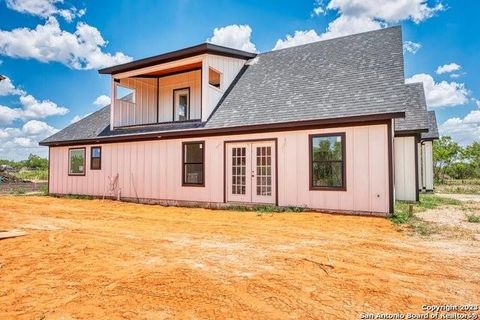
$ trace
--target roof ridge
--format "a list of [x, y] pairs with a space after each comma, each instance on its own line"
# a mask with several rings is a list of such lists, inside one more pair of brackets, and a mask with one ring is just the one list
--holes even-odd
[[395, 26], [391, 26], [379, 29], [371, 30], [352, 34], [346, 35], [341, 36], [327, 39], [319, 40], [303, 44], [290, 47], [283, 48], [275, 50], [272, 49], [272, 50], [260, 53], [257, 55], [259, 56], [275, 52], [296, 48], [303, 47], [315, 44], [329, 42], [336, 40], [344, 39], [352, 37], [355, 37], [371, 33], [373, 33], [390, 30], [399, 29], [402, 33], [402, 29], [401, 25], [393, 25]]

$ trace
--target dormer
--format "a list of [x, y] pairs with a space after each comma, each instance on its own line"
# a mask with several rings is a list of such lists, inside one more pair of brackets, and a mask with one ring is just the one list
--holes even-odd
[[209, 117], [225, 92], [245, 64], [247, 60], [254, 58], [256, 54], [211, 44], [206, 43], [196, 46], [103, 69], [98, 73], [111, 75], [112, 98], [110, 128], [125, 128], [163, 123], [186, 122], [205, 122]]

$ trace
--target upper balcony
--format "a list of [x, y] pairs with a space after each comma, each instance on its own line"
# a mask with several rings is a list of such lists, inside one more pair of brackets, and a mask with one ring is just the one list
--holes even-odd
[[225, 92], [245, 64], [247, 60], [256, 56], [255, 54], [210, 44], [204, 44], [197, 46], [100, 70], [101, 74], [111, 74], [112, 78], [111, 128], [123, 128], [173, 122], [206, 121]]

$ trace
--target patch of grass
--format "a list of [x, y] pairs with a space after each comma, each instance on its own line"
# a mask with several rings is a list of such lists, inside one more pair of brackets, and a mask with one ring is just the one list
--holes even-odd
[[407, 227], [414, 233], [424, 237], [427, 237], [439, 232], [438, 226], [433, 223], [428, 223], [417, 217], [415, 213], [421, 212], [430, 209], [434, 209], [443, 206], [451, 205], [452, 206], [458, 206], [462, 205], [461, 201], [453, 199], [437, 196], [433, 194], [424, 194], [420, 196], [420, 200], [418, 203], [414, 203], [402, 201], [397, 201], [395, 204], [395, 213], [389, 218], [395, 225], [402, 225]]
[[229, 206], [224, 209], [232, 211], [244, 212], [253, 211], [254, 209], [255, 208], [244, 206]]
[[11, 189], [10, 194], [15, 195], [23, 195], [27, 192], [26, 191], [24, 188], [20, 187], [14, 187], [16, 188], [12, 188], [12, 191]]
[[275, 213], [288, 212], [301, 212], [305, 211], [305, 208], [301, 207], [290, 206], [286, 207], [282, 207], [270, 205], [265, 205], [267, 206], [258, 206], [255, 208], [257, 212], [262, 213], [272, 213], [277, 212]]
[[462, 202], [458, 200], [453, 199], [444, 197], [440, 197], [433, 194], [423, 194], [421, 195], [420, 196], [420, 200], [418, 206], [423, 209], [434, 209], [440, 207], [440, 206], [449, 205], [457, 206], [462, 204]]
[[467, 221], [471, 223], [480, 223], [480, 215], [470, 214], [468, 214], [467, 217]]
[[460, 180], [452, 179], [448, 179], [450, 180], [445, 180], [436, 184], [435, 188], [436, 192], [443, 193], [471, 194], [476, 194], [480, 193], [480, 179], [458, 179]]
[[428, 209], [434, 209], [443, 206], [449, 205], [458, 206], [462, 205], [461, 201], [449, 198], [444, 197], [440, 197], [433, 194], [422, 194], [418, 203], [407, 202], [403, 201], [397, 201], [395, 204], [395, 210], [394, 214], [389, 219], [396, 224], [404, 224], [409, 223], [412, 218], [414, 217], [414, 213], [420, 212], [424, 211]]
[[69, 199], [86, 200], [93, 200], [94, 198], [93, 196], [85, 195], [81, 195], [69, 194], [64, 196], [65, 199]]
[[38, 189], [41, 193], [42, 195], [47, 196], [49, 193], [48, 186], [44, 185], [40, 186]]
[[412, 213], [410, 211], [410, 206], [414, 205], [407, 202], [400, 201], [395, 202], [395, 209], [394, 213], [390, 218], [391, 221], [396, 224], [404, 224], [408, 222], [412, 217]]
[[24, 170], [18, 172], [14, 174], [17, 178], [24, 180], [31, 180], [35, 181], [42, 180], [48, 180], [48, 170]]
[[303, 212], [307, 209], [303, 207], [290, 206], [284, 207], [283, 207], [271, 205], [264, 205], [260, 206], [251, 207], [245, 206], [230, 206], [226, 208], [228, 210], [242, 212], [255, 211], [260, 214], [267, 213], [275, 213], [290, 212], [294, 213]]

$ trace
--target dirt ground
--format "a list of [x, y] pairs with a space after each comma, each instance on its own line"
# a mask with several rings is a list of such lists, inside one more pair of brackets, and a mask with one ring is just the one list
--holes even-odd
[[27, 236], [0, 240], [0, 319], [258, 319], [359, 319], [362, 312], [422, 312], [421, 306], [425, 304], [457, 304], [478, 303], [480, 295], [480, 246], [478, 241], [433, 241], [411, 236], [401, 232], [385, 218], [344, 216], [315, 213], [293, 213], [259, 214], [251, 212], [215, 211], [202, 209], [170, 208], [96, 200], [78, 200], [43, 197], [20, 197], [0, 196], [0, 229], [27, 231]]

